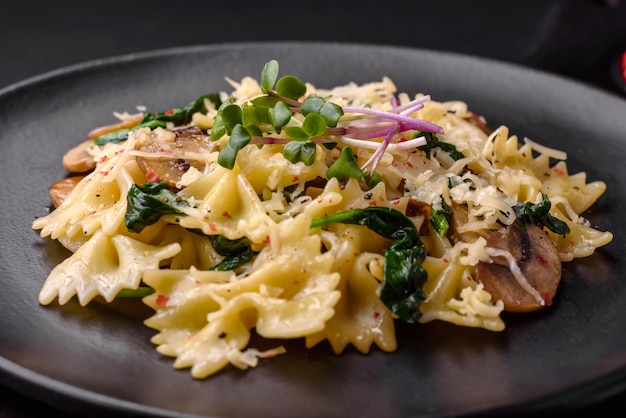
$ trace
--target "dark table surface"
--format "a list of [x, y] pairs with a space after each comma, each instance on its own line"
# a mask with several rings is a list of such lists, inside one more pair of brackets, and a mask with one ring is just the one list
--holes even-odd
[[[11, 2], [0, 9], [0, 89], [42, 73], [90, 60], [171, 47], [229, 42], [295, 40], [333, 41], [407, 46], [462, 53], [510, 62], [550, 72], [574, 79], [626, 100], [626, 75], [621, 65], [626, 49], [626, 1], [612, 0], [471, 1], [442, 0], [435, 2], [371, 1], [347, 2], [319, 0], [315, 2], [273, 1], [231, 1], [213, 2], [152, 0], [148, 2], [108, 0], [104, 2], [62, 1], [52, 2]], [[20, 418], [42, 416], [55, 412], [70, 417], [67, 413], [11, 388], [0, 387], [0, 418]], [[580, 416], [626, 417], [626, 393], [607, 395], [607, 400], [580, 410]]]

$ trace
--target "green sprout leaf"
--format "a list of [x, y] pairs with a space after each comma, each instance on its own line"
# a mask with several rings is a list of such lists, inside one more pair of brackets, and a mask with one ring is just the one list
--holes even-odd
[[221, 139], [226, 133], [226, 126], [222, 117], [220, 113], [215, 117], [213, 127], [211, 128], [210, 135], [212, 141], [215, 141]]
[[340, 180], [345, 180], [352, 178], [361, 179], [363, 172], [359, 166], [351, 148], [349, 147], [344, 147], [341, 151], [340, 157], [329, 167], [326, 173], [326, 177], [329, 179], [334, 177]]
[[276, 85], [276, 93], [281, 96], [285, 97], [292, 100], [297, 100], [301, 97], [306, 93], [306, 86], [297, 76], [287, 75], [279, 79]]
[[320, 108], [327, 102], [323, 98], [314, 94], [310, 94], [302, 103], [301, 108], [301, 113], [305, 116], [312, 113], [320, 113]]
[[365, 182], [369, 189], [371, 189], [376, 186], [376, 185], [382, 181], [382, 177], [380, 173], [376, 171], [372, 173], [368, 172], [364, 172], [363, 174], [363, 178]]
[[286, 144], [283, 150], [283, 154], [285, 158], [294, 164], [301, 161], [308, 166], [314, 163], [316, 154], [316, 144], [311, 141], [305, 141], [301, 142], [297, 141], [293, 141]]
[[273, 107], [268, 110], [268, 114], [270, 123], [276, 128], [281, 128], [287, 124], [290, 120], [293, 114], [287, 105], [283, 101], [278, 101]]
[[273, 90], [274, 85], [278, 77], [279, 69], [279, 63], [275, 60], [271, 60], [265, 64], [261, 74], [261, 88], [263, 93], [268, 93]]
[[231, 169], [234, 167], [235, 162], [238, 151], [247, 145], [251, 141], [251, 136], [247, 129], [240, 124], [234, 126], [228, 142], [218, 153], [218, 164], [226, 168]]
[[312, 137], [323, 135], [326, 129], [326, 122], [322, 116], [315, 113], [313, 113], [306, 116], [302, 126], [303, 130]]
[[290, 138], [296, 141], [305, 141], [310, 140], [311, 136], [308, 132], [304, 130], [304, 128], [297, 126], [293, 126], [285, 128], [285, 134]]
[[235, 104], [230, 104], [223, 108], [220, 113], [227, 133], [231, 133], [236, 125], [241, 125], [243, 112], [241, 107]]
[[325, 99], [311, 93], [303, 102], [301, 106], [301, 113], [306, 116], [313, 113], [320, 114], [324, 119], [328, 127], [336, 127], [339, 120], [344, 113], [342, 108], [338, 105], [334, 103], [326, 101]]

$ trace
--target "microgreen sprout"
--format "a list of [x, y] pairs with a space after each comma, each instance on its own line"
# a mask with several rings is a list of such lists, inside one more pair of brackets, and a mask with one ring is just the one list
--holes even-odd
[[[444, 132], [438, 125], [410, 116], [424, 107], [430, 96], [423, 96], [399, 106], [397, 98], [392, 98], [392, 110], [381, 110], [364, 107], [346, 106], [342, 107], [331, 101], [331, 97], [322, 97], [313, 93], [306, 96], [307, 87], [298, 77], [290, 75], [279, 77], [279, 64], [275, 59], [264, 64], [260, 80], [262, 95], [251, 100], [240, 106], [231, 100], [224, 103], [219, 109], [210, 133], [212, 140], [219, 140], [225, 135], [231, 136], [219, 152], [218, 163], [227, 168], [233, 168], [239, 151], [249, 144], [284, 144], [283, 156], [293, 164], [301, 162], [308, 166], [316, 162], [317, 144], [330, 148], [342, 144], [341, 156], [328, 170], [327, 177], [363, 179], [369, 186], [380, 179], [375, 169], [386, 151], [410, 150], [426, 144], [424, 136], [407, 139], [400, 134], [407, 131], [435, 134]], [[351, 147], [373, 150], [371, 157], [359, 167]]]

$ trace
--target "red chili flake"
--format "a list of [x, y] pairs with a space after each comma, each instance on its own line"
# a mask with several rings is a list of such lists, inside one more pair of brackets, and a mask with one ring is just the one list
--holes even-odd
[[444, 263], [448, 263], [449, 261], [449, 259], [445, 258], [442, 259], [442, 260]]
[[294, 182], [298, 182], [299, 180], [299, 176], [294, 176], [292, 180]]
[[100, 175], [101, 174], [105, 176], [106, 176], [110, 173], [107, 171], [100, 171]]
[[297, 285], [300, 284], [300, 280], [296, 279], [293, 281], [293, 284]]
[[375, 311], [374, 313], [373, 311], [373, 315], [374, 319], [378, 319], [380, 316], [380, 312]]
[[407, 167], [412, 168], [413, 168], [413, 164], [409, 161], [408, 160], [405, 164]]
[[400, 204], [400, 200], [396, 199], [397, 200], [394, 200], [391, 202], [393, 206], [396, 206]]
[[162, 307], [166, 305], [170, 298], [162, 294], [159, 294], [157, 297], [156, 301], [156, 305], [160, 307]]
[[555, 168], [552, 168], [553, 172], [559, 176], [564, 176], [565, 174], [565, 172], [559, 169]]
[[407, 140], [406, 138], [402, 137], [398, 140], [399, 143], [404, 142], [408, 141]]
[[264, 240], [263, 239], [263, 244], [268, 245], [270, 244], [270, 236], [268, 236], [270, 235], [266, 236]]
[[622, 53], [620, 66], [621, 72], [622, 80], [626, 82], [626, 51], [625, 51]]
[[472, 280], [473, 282], [473, 278], [471, 276], [467, 276], [466, 279], [471, 282]]
[[215, 224], [213, 223], [209, 223], [208, 226], [210, 230], [214, 232], [217, 231], [217, 228]]
[[98, 163], [100, 164], [103, 163], [108, 160], [108, 156], [105, 155], [100, 158]]
[[544, 267], [548, 265], [547, 259], [546, 261], [541, 255], [537, 255], [536, 259]]
[[169, 115], [173, 114], [174, 110], [173, 112], [173, 109], [169, 109], [165, 111], [166, 116], [167, 115]]
[[273, 353], [268, 353], [261, 357], [263, 359], [271, 359], [275, 357], [275, 354]]
[[332, 196], [329, 200], [329, 203], [332, 203], [333, 201]]
[[145, 175], [147, 180], [152, 182], [157, 181], [159, 181], [160, 177], [160, 176], [156, 171], [152, 170], [148, 170]]
[[229, 218], [233, 218], [232, 217], [229, 213], [228, 211], [224, 211], [222, 214], [222, 216], [231, 219]]

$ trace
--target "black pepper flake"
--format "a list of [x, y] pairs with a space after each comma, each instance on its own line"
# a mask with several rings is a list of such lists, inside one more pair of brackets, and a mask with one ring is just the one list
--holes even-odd
[[363, 197], [366, 200], [370, 200], [372, 197], [373, 196], [371, 192], [366, 193]]
[[222, 331], [222, 333], [221, 331], [218, 335], [218, 338], [222, 339], [226, 337], [227, 335], [227, 333]]

